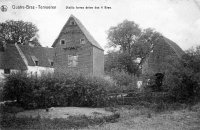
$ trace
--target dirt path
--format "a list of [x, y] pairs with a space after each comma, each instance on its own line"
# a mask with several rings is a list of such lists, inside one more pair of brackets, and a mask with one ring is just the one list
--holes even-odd
[[48, 112], [43, 109], [39, 109], [26, 111], [20, 112], [16, 114], [16, 117], [30, 117], [37, 118], [35, 117], [40, 116], [42, 118], [48, 118], [52, 119], [57, 118], [61, 118], [66, 119], [70, 116], [83, 116], [92, 117], [90, 118], [96, 117], [111, 116], [113, 113], [105, 110], [104, 108], [88, 108], [72, 107], [51, 107]]
[[130, 110], [122, 108], [119, 112], [121, 113], [121, 116], [118, 122], [104, 124], [100, 126], [95, 126], [87, 128], [87, 129], [92, 130], [200, 130], [200, 111], [196, 111], [182, 110], [177, 111], [167, 112], [156, 114], [151, 111], [147, 110], [148, 109], [138, 110], [132, 109]]

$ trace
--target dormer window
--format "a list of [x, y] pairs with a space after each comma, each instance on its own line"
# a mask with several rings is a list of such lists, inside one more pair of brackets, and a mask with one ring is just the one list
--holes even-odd
[[38, 61], [35, 61], [35, 65], [38, 66]]
[[60, 42], [61, 45], [64, 45], [65, 44], [65, 40], [63, 38]]
[[72, 19], [70, 22], [70, 25], [75, 25], [75, 23]]
[[51, 66], [54, 66], [54, 62], [50, 62]]
[[85, 39], [83, 38], [81, 39], [80, 40], [80, 44], [85, 44]]
[[10, 74], [10, 69], [4, 69], [4, 74]]
[[35, 64], [35, 66], [38, 66], [39, 65], [39, 61], [35, 56], [31, 56], [32, 59]]
[[48, 60], [49, 62], [51, 67], [55, 66], [54, 65], [54, 64], [53, 60], [49, 59]]

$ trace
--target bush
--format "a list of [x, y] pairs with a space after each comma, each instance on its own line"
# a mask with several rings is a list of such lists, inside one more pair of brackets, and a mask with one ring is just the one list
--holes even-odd
[[164, 82], [163, 89], [169, 93], [174, 100], [174, 102], [186, 102], [191, 101], [193, 100], [196, 95], [197, 97], [195, 90], [199, 89], [198, 88], [198, 84], [194, 79], [193, 81], [192, 77], [184, 73], [174, 73], [170, 74], [166, 74]]
[[98, 77], [85, 76], [81, 74], [75, 73], [62, 73], [43, 75], [37, 78], [33, 77], [28, 77], [26, 73], [13, 73], [6, 77], [5, 84], [3, 91], [4, 95], [4, 100], [17, 100], [17, 103], [21, 104], [22, 107], [27, 109], [42, 108], [46, 108], [54, 106], [80, 106], [97, 107], [104, 106], [108, 105], [108, 98], [107, 93], [112, 86], [110, 83], [102, 78]]
[[136, 85], [137, 87], [136, 82], [136, 77], [133, 76], [128, 73], [123, 71], [113, 70], [110, 74], [111, 78], [113, 79], [116, 84], [115, 89], [115, 91], [120, 92], [124, 91], [125, 90], [135, 90], [137, 88]]
[[33, 97], [33, 93], [32, 93], [34, 88], [33, 87], [34, 82], [32, 78], [28, 77], [27, 74], [23, 73], [13, 73], [8, 76], [7, 76], [5, 80], [5, 84], [3, 88], [3, 99], [6, 100], [16, 100], [17, 102], [18, 103], [22, 105], [22, 106], [25, 105], [31, 101], [30, 99]]

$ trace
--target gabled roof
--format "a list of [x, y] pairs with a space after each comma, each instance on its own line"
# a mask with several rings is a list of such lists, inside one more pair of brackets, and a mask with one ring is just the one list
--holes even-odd
[[[155, 60], [155, 56], [159, 55], [163, 55], [161, 54], [163, 50], [163, 54], [164, 53], [166, 56], [171, 54], [167, 53], [165, 54], [165, 51], [163, 49], [169, 49], [171, 50], [176, 54], [174, 55], [178, 57], [176, 58], [181, 58], [185, 53], [176, 43], [167, 38], [163, 36], [160, 36], [156, 42], [154, 43], [154, 47], [156, 46], [159, 51], [161, 48], [161, 51], [158, 52], [160, 53], [156, 53], [156, 55], [154, 50], [151, 54], [150, 52], [143, 61], [142, 64], [143, 67], [142, 68], [143, 73], [147, 73], [145, 72], [152, 73], [152, 72], [155, 73], [152, 71], [159, 72], [160, 70], [165, 71], [161, 69], [160, 68], [160, 63], [158, 63], [158, 60]], [[158, 45], [162, 45], [165, 47], [163, 48], [161, 46], [157, 46]], [[160, 61], [163, 61], [163, 59], [160, 59]], [[170, 53], [172, 52], [170, 51], [169, 51]], [[166, 52], [168, 52], [167, 50]], [[166, 48], [167, 47], [169, 48]]]
[[67, 25], [68, 22], [70, 18], [73, 18], [76, 23], [81, 30], [84, 34], [90, 43], [94, 46], [102, 50], [104, 49], [99, 45], [99, 44], [92, 36], [89, 32], [80, 21], [80, 20], [75, 17], [76, 16], [71, 15], [66, 23], [62, 29], [59, 35], [55, 41], [54, 42], [52, 46], [53, 47], [54, 47], [57, 41], [60, 36], [62, 31], [64, 30]]
[[6, 48], [4, 52], [0, 51], [0, 69], [10, 69], [23, 70], [27, 70], [27, 67], [19, 53], [15, 45], [13, 44], [8, 44], [7, 43]]
[[49, 60], [53, 61], [53, 58], [54, 52], [53, 48], [39, 47], [33, 47], [26, 45], [18, 45], [20, 49], [26, 58], [28, 63], [28, 66], [35, 66], [34, 60], [37, 60], [38, 62], [38, 66], [45, 67], [52, 67], [49, 61]]

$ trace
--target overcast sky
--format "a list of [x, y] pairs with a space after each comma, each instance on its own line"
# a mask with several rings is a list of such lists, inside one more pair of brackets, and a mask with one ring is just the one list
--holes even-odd
[[[8, 12], [0, 12], [0, 22], [5, 22], [3, 21], [12, 19], [17, 20], [21, 20], [33, 22], [38, 27], [39, 31], [40, 41], [43, 46], [51, 46], [69, 17], [72, 14], [79, 19], [98, 42], [104, 49], [107, 42], [107, 31], [111, 26], [115, 26], [120, 23], [125, 19], [133, 21], [140, 25], [141, 28], [149, 28], [147, 27], [155, 28], [156, 30], [175, 42], [184, 50], [196, 45], [200, 45], [200, 0], [36, 0], [17, 0], [1, 0], [0, 5], [8, 5]], [[18, 6], [24, 6], [28, 5], [32, 6], [36, 6], [40, 5], [45, 6], [56, 6], [56, 9], [12, 9], [13, 5]], [[66, 6], [107, 6], [112, 8], [110, 9], [101, 9], [97, 10], [93, 9], [66, 9]]]

